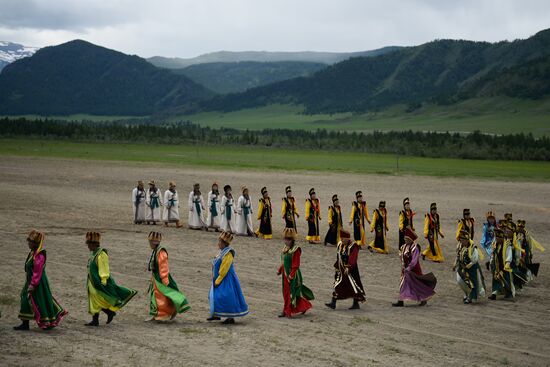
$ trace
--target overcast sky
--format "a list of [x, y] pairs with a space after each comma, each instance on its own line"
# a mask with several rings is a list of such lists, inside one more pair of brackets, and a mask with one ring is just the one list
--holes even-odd
[[189, 57], [220, 50], [242, 51], [247, 50], [292, 51], [353, 51], [368, 50], [390, 45], [416, 45], [436, 39], [446, 38], [495, 41], [528, 37], [540, 30], [550, 27], [550, 0], [332, 0], [94, 0], [0, 0], [0, 40], [9, 41], [40, 47], [57, 44], [78, 38], [128, 53], [148, 57], [155, 55]]

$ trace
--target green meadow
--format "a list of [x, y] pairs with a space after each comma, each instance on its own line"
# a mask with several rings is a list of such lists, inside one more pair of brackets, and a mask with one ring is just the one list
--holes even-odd
[[410, 157], [379, 154], [291, 150], [273, 148], [232, 146], [170, 145], [123, 144], [107, 143], [80, 143], [65, 141], [25, 139], [0, 139], [0, 156], [26, 156], [76, 159], [120, 161], [150, 163], [161, 163], [171, 165], [234, 169], [322, 171], [397, 175], [406, 174], [436, 176], [456, 176], [545, 181], [550, 180], [550, 162], [469, 160]]
[[533, 101], [500, 97], [472, 99], [448, 106], [426, 105], [412, 112], [407, 112], [407, 106], [396, 106], [382, 111], [363, 114], [342, 113], [329, 115], [325, 114], [309, 115], [303, 114], [303, 107], [288, 105], [275, 105], [226, 113], [214, 112], [206, 112], [188, 116], [179, 116], [172, 120], [189, 120], [203, 126], [258, 130], [269, 128], [314, 130], [319, 129], [372, 132], [373, 131], [394, 131], [411, 130], [415, 131], [470, 132], [477, 130], [487, 133], [496, 134], [531, 133], [536, 136], [550, 135], [550, 99]]

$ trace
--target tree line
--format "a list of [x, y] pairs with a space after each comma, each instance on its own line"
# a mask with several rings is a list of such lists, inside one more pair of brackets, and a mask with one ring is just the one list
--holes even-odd
[[550, 137], [535, 138], [532, 134], [489, 135], [477, 131], [467, 134], [453, 133], [400, 131], [364, 133], [359, 132], [330, 131], [325, 129], [309, 130], [276, 129], [252, 130], [244, 130], [203, 127], [188, 121], [168, 123], [152, 123], [148, 121], [138, 121], [94, 122], [90, 121], [76, 122], [49, 119], [1, 118], [0, 138], [35, 138], [84, 142], [128, 143], [184, 144], [251, 146], [307, 150], [342, 151], [364, 153], [382, 153], [409, 156], [487, 160], [523, 160], [550, 161]]

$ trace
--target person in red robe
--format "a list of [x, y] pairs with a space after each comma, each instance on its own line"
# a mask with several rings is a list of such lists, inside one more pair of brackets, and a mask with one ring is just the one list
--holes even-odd
[[310, 301], [314, 299], [313, 292], [302, 283], [302, 275], [300, 269], [301, 248], [295, 243], [297, 232], [292, 228], [285, 228], [284, 233], [284, 240], [285, 244], [281, 256], [281, 264], [278, 270], [277, 274], [282, 276], [282, 290], [284, 302], [283, 312], [278, 317], [290, 317], [294, 314], [300, 313], [303, 314], [312, 307]]

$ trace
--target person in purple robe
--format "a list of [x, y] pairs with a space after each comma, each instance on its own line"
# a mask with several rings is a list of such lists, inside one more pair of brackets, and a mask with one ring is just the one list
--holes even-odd
[[402, 265], [402, 271], [401, 276], [399, 297], [397, 302], [391, 305], [395, 307], [404, 307], [404, 301], [410, 301], [419, 302], [419, 306], [425, 306], [427, 302], [435, 293], [434, 291], [437, 281], [436, 277], [431, 273], [423, 274], [419, 261], [421, 254], [420, 247], [416, 241], [418, 237], [415, 232], [407, 228], [405, 234], [405, 243], [402, 248], [400, 256]]

